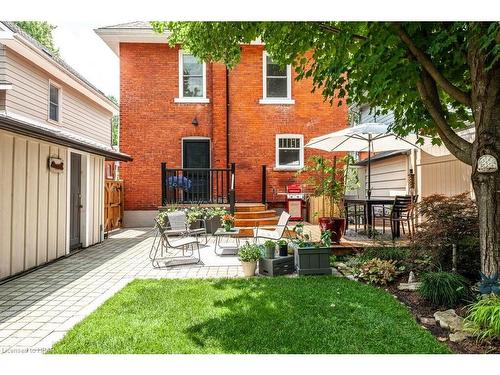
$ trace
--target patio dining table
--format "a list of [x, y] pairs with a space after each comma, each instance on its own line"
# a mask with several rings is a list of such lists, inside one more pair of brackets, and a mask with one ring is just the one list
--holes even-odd
[[[348, 218], [348, 209], [349, 205], [363, 205], [365, 209], [366, 219], [367, 224], [368, 228], [368, 236], [371, 237], [373, 236], [372, 230], [375, 226], [374, 218], [372, 214], [373, 210], [372, 211], [373, 206], [383, 206], [392, 205], [394, 202], [394, 197], [383, 197], [375, 198], [377, 197], [365, 198], [356, 198], [345, 198], [344, 203], [346, 215], [346, 231], [348, 227], [349, 216]], [[395, 233], [396, 237], [400, 237], [400, 227], [398, 222], [395, 229]]]

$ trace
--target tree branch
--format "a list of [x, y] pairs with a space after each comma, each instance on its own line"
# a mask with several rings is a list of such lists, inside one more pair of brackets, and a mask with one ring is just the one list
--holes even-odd
[[452, 154], [460, 160], [468, 165], [472, 165], [472, 144], [461, 137], [452, 129], [444, 117], [442, 108], [437, 91], [436, 83], [426, 71], [422, 71], [421, 76], [421, 80], [417, 82], [417, 88], [424, 104], [429, 113], [437, 126], [437, 130], [440, 137], [445, 145]]
[[[341, 33], [341, 29], [338, 28], [330, 25], [323, 22], [316, 22], [317, 25], [324, 30], [334, 34], [339, 34]], [[355, 34], [353, 34], [352, 37], [356, 40], [363, 40], [363, 41], [367, 39], [367, 37], [361, 35]]]
[[461, 103], [469, 107], [472, 106], [470, 94], [461, 90], [446, 79], [433, 63], [427, 54], [419, 48], [416, 45], [399, 22], [394, 22], [393, 26], [401, 40], [407, 47], [411, 53], [420, 64], [443, 90], [456, 100]]

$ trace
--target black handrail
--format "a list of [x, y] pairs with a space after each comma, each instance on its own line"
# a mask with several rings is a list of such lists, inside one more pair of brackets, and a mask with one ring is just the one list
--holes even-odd
[[234, 202], [234, 191], [231, 197], [231, 183], [235, 178], [235, 167], [234, 162], [230, 168], [167, 168], [166, 163], [161, 163], [161, 176], [162, 196], [161, 201], [163, 206], [171, 204], [229, 204], [232, 198]]

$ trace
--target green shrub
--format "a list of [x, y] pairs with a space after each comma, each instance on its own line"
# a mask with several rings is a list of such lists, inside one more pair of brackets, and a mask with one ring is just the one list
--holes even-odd
[[424, 273], [421, 277], [421, 284], [419, 291], [423, 298], [429, 301], [433, 304], [437, 306], [453, 307], [455, 306], [469, 296], [469, 289], [467, 281], [464, 277], [456, 273], [439, 271], [437, 272], [430, 272]]
[[414, 240], [415, 247], [411, 258], [415, 260], [419, 270], [434, 270], [438, 269], [447, 270], [452, 270], [452, 244], [457, 245], [457, 272], [471, 279], [475, 279], [479, 277], [480, 262], [478, 217], [476, 203], [470, 199], [470, 194], [464, 193], [450, 197], [436, 194], [423, 198], [417, 206], [418, 214], [426, 219], [418, 224]]
[[359, 269], [358, 278], [367, 282], [370, 283], [382, 285], [385, 285], [394, 280], [394, 278], [396, 275], [396, 266], [394, 261], [387, 260], [383, 260], [376, 258], [370, 260], [363, 263]]
[[409, 254], [408, 248], [395, 246], [389, 246], [385, 247], [384, 246], [380, 247], [368, 247], [364, 249], [361, 255], [361, 259], [365, 261], [370, 259], [377, 258], [383, 260], [391, 260], [400, 263], [404, 262], [407, 258]]
[[260, 246], [255, 244], [251, 244], [247, 243], [240, 247], [239, 251], [238, 252], [239, 260], [243, 262], [255, 262], [262, 258], [262, 250]]
[[490, 295], [481, 299], [475, 303], [469, 306], [468, 313], [464, 321], [466, 330], [470, 332], [481, 340], [500, 339], [500, 297], [494, 295]]

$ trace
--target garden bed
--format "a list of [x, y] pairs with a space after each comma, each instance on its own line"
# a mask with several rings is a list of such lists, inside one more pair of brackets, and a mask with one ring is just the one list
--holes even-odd
[[[407, 306], [416, 320], [436, 337], [447, 338], [450, 332], [444, 329], [437, 324], [425, 324], [421, 322], [421, 317], [428, 318], [433, 317], [433, 315], [438, 309], [430, 304], [430, 303], [420, 296], [418, 292], [408, 291], [402, 291], [397, 288], [400, 282], [404, 282], [407, 280], [403, 277], [387, 287], [386, 290], [395, 296]], [[454, 353], [465, 354], [483, 354], [488, 353], [500, 354], [500, 342], [497, 341], [489, 344], [485, 342], [483, 343], [479, 342], [474, 338], [468, 338], [461, 342], [452, 342], [448, 340], [445, 342]], [[457, 314], [464, 317], [466, 312], [466, 306], [462, 304], [455, 309]]]

